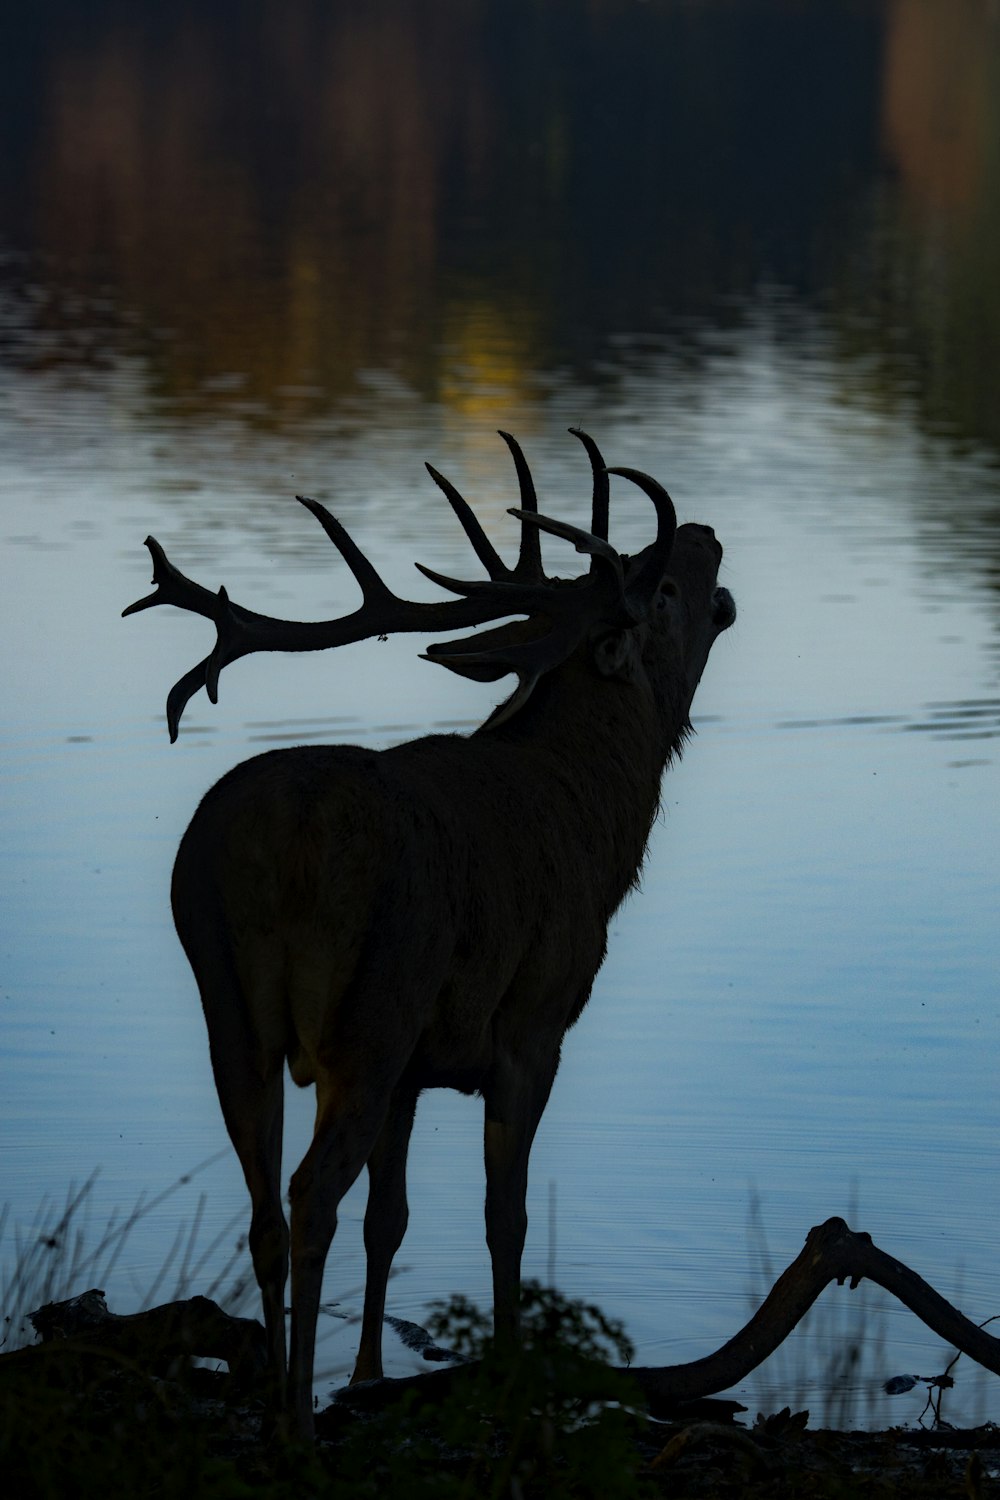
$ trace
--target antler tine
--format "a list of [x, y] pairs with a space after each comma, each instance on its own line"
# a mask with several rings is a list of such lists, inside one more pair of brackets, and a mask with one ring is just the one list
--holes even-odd
[[511, 571], [503, 561], [486, 535], [474, 512], [454, 485], [429, 463], [424, 464], [430, 475], [446, 496], [490, 578], [496, 582], [511, 578]]
[[217, 629], [217, 643], [212, 653], [178, 680], [168, 694], [167, 717], [170, 740], [176, 742], [180, 720], [189, 699], [202, 687], [206, 687], [211, 702], [217, 702], [219, 672], [230, 658], [224, 644], [227, 636], [231, 636], [230, 623], [234, 621], [233, 607], [223, 586], [216, 594], [188, 578], [169, 561], [162, 547], [154, 537], [150, 536], [144, 540], [153, 562], [154, 592], [129, 606], [122, 613], [123, 617], [161, 604], [171, 604], [213, 620]]
[[543, 610], [551, 597], [551, 584], [522, 584], [515, 581], [511, 572], [506, 578], [497, 580], [459, 580], [432, 569], [421, 563], [414, 563], [417, 570], [434, 583], [469, 600], [479, 601], [485, 606], [492, 602], [493, 614], [484, 614], [481, 624], [490, 618], [497, 618], [505, 612], [513, 614]]
[[[609, 534], [609, 508], [610, 486], [608, 471], [597, 443], [584, 430], [571, 426], [568, 431], [580, 440], [587, 452], [591, 465], [593, 480], [592, 520], [591, 531], [593, 535], [607, 541]], [[595, 568], [597, 562], [592, 562], [591, 571]]]
[[133, 603], [122, 611], [122, 618], [161, 604], [174, 604], [209, 618], [215, 619], [218, 600], [217, 594], [189, 579], [174, 566], [167, 557], [163, 548], [154, 537], [148, 535], [144, 542], [152, 558], [154, 592]]
[[200, 688], [207, 686], [208, 669], [211, 658], [207, 658], [188, 672], [173, 686], [168, 694], [166, 708], [169, 737], [172, 744], [178, 739], [180, 721], [188, 702]]
[[[540, 582], [545, 578], [541, 558], [540, 539], [538, 531], [522, 523], [520, 548], [518, 560], [512, 574], [521, 581]], [[518, 479], [521, 498], [521, 510], [533, 514], [537, 512], [537, 498], [533, 480], [521, 447], [512, 435], [502, 430], [497, 430], [512, 454]]]
[[366, 604], [386, 603], [396, 599], [374, 567], [350, 536], [345, 527], [319, 502], [309, 497], [297, 494], [295, 498], [317, 519], [344, 559], [362, 590]]
[[638, 619], [644, 618], [651, 608], [670, 557], [677, 528], [676, 511], [670, 496], [664, 487], [651, 476], [635, 469], [611, 467], [607, 472], [627, 479], [638, 486], [653, 502], [657, 516], [657, 535], [653, 543], [640, 554], [632, 576], [627, 583], [628, 600]]
[[603, 538], [571, 525], [537, 513], [532, 513], [512, 507], [508, 513], [521, 520], [523, 524], [528, 524], [571, 542], [577, 551], [591, 556], [590, 575], [595, 574], [602, 565], [611, 572], [620, 589], [624, 589], [624, 572], [621, 558], [617, 551]]

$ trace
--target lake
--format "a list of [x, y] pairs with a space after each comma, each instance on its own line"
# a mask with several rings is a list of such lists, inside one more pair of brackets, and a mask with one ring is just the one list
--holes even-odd
[[[208, 1164], [138, 1221], [102, 1284], [117, 1312], [142, 1303], [178, 1233], [195, 1226], [159, 1290], [166, 1297], [185, 1255], [204, 1291], [248, 1224], [245, 1189], [218, 1112], [197, 996], [170, 922], [167, 886], [176, 845], [201, 793], [227, 768], [261, 749], [319, 739], [381, 746], [444, 727], [467, 733], [508, 690], [435, 673], [417, 636], [297, 658], [253, 657], [226, 671], [217, 707], [195, 698], [176, 746], [168, 744], [163, 707], [168, 687], [210, 648], [207, 623], [167, 609], [121, 621], [122, 608], [148, 591], [148, 533], [186, 573], [259, 611], [306, 619], [351, 611], [357, 586], [294, 493], [324, 500], [399, 593], [436, 597], [412, 562], [469, 577], [471, 549], [422, 465], [427, 459], [456, 482], [505, 556], [516, 546], [516, 484], [497, 426], [521, 438], [546, 512], [588, 525], [588, 466], [567, 426], [590, 430], [611, 463], [650, 470], [670, 488], [680, 515], [715, 527], [740, 618], [716, 646], [694, 705], [696, 736], [666, 779], [642, 886], [614, 919], [609, 956], [574, 1031], [533, 1151], [525, 1270], [623, 1320], [644, 1365], [689, 1360], [722, 1344], [820, 1220], [841, 1213], [978, 1321], [996, 1312], [1000, 569], [1000, 278], [994, 240], [1000, 204], [1000, 34], [991, 6], [719, 4], [534, 6], [259, 6], [251, 24], [230, 7], [99, 6], [86, 28], [67, 5], [56, 29], [26, 15], [0, 64], [6, 154], [0, 166], [0, 460], [3, 572], [2, 1078], [4, 1269], [39, 1231], [36, 1212], [98, 1169], [87, 1232]], [[920, 1400], [879, 1394], [887, 1376], [940, 1373], [951, 1354], [891, 1298], [832, 1288], [788, 1347], [734, 1393], [754, 1411], [770, 1402], [869, 1424], [914, 1421]], [[439, 1091], [421, 1099], [410, 1157], [410, 1222], [389, 1311], [414, 1320], [455, 1290], [489, 1303], [479, 1103]], [[321, 1394], [351, 1366], [363, 1273], [361, 1181], [347, 1197], [327, 1271]], [[996, 1382], [961, 1360], [944, 1411], [954, 1422], [1000, 1418]], [[649, 503], [623, 483], [613, 491], [611, 540], [631, 552], [651, 538]], [[288, 1171], [309, 1141], [311, 1095], [289, 1099]], [[838, 1373], [832, 1361], [852, 1335], [864, 1342], [861, 1363]], [[580, 559], [546, 538], [549, 570], [577, 572]], [[393, 1372], [419, 1364], [386, 1333]]]

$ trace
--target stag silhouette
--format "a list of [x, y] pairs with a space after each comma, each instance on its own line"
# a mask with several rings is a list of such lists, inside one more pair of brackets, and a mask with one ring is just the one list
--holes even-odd
[[[492, 1262], [495, 1335], [516, 1338], [529, 1151], [558, 1066], [563, 1036], [580, 1015], [605, 954], [609, 919], [638, 878], [666, 766], [689, 733], [689, 707], [714, 641], [736, 618], [732, 596], [716, 582], [723, 549], [709, 526], [677, 523], [670, 496], [653, 478], [633, 469], [607, 469], [593, 439], [571, 428], [587, 449], [592, 469], [593, 517], [589, 532], [539, 514], [530, 472], [517, 442], [505, 433], [519, 477], [521, 538], [517, 565], [507, 568], [458, 491], [429, 465], [490, 578], [466, 583], [420, 569], [458, 597], [437, 603], [409, 602], [392, 593], [332, 514], [301, 496], [348, 563], [364, 593], [360, 608], [339, 620], [304, 624], [257, 615], [185, 578], [150, 537], [156, 590], [124, 613], [171, 603], [215, 621], [217, 645], [168, 695], [168, 721], [172, 740], [189, 697], [204, 685], [214, 703], [222, 667], [249, 652], [318, 650], [392, 632], [451, 630], [505, 620], [488, 631], [427, 649], [426, 658], [479, 681], [517, 674], [517, 688], [472, 735], [434, 734], [378, 752], [344, 745], [273, 750], [238, 765], [205, 795], [180, 845], [171, 885], [174, 922], [200, 988], [220, 1104], [253, 1201], [249, 1244], [263, 1300], [274, 1399], [300, 1435], [311, 1434], [314, 1343], [322, 1276], [341, 1198], [367, 1163], [370, 1191], [364, 1225], [368, 1275], [354, 1382], [382, 1375], [381, 1336], [387, 1279], [407, 1223], [405, 1163], [417, 1097], [437, 1085], [482, 1095], [485, 1104], [486, 1236]], [[291, 1346], [286, 1375], [284, 1301], [290, 1242], [280, 1194], [284, 1063], [296, 1084], [316, 1086], [315, 1130], [309, 1149], [291, 1179]], [[609, 473], [631, 480], [651, 499], [658, 519], [655, 541], [631, 558], [608, 543]], [[588, 574], [569, 580], [544, 575], [539, 532], [565, 539], [591, 559]]]

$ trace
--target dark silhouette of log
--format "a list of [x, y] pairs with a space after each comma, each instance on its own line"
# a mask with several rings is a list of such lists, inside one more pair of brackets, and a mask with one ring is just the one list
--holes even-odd
[[789, 1335], [828, 1284], [849, 1282], [852, 1290], [866, 1277], [897, 1297], [934, 1332], [993, 1373], [1000, 1374], [1000, 1341], [964, 1316], [909, 1267], [877, 1248], [868, 1233], [852, 1231], [842, 1218], [834, 1217], [809, 1231], [804, 1248], [780, 1277], [750, 1322], [714, 1354], [686, 1364], [667, 1367], [637, 1367], [628, 1371], [652, 1405], [708, 1395], [731, 1387], [760, 1365]]
[[[866, 1277], [893, 1294], [934, 1332], [988, 1370], [1000, 1375], [1000, 1341], [960, 1313], [914, 1271], [876, 1247], [867, 1233], [852, 1231], [842, 1219], [835, 1217], [809, 1231], [804, 1248], [779, 1278], [750, 1322], [715, 1353], [689, 1363], [660, 1367], [631, 1367], [614, 1371], [629, 1378], [638, 1386], [652, 1415], [668, 1415], [684, 1403], [704, 1398], [734, 1386], [767, 1359], [789, 1335], [828, 1284], [849, 1282], [852, 1290]], [[404, 1378], [371, 1382], [337, 1392], [336, 1403], [362, 1407], [381, 1407], [399, 1398], [409, 1388], [432, 1400], [438, 1398], [468, 1369], [468, 1365]]]
[[180, 1357], [225, 1360], [231, 1374], [242, 1386], [256, 1383], [267, 1365], [264, 1329], [256, 1320], [231, 1317], [210, 1299], [199, 1296], [155, 1307], [133, 1315], [120, 1316], [108, 1311], [103, 1290], [94, 1289], [65, 1302], [48, 1304], [28, 1316], [43, 1342], [0, 1356], [0, 1377], [42, 1378], [47, 1372], [85, 1360], [104, 1357], [131, 1362], [146, 1370], [161, 1367]]

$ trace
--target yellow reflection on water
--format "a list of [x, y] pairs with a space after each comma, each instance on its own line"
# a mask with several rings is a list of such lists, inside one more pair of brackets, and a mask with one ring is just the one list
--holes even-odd
[[956, 0], [943, 7], [938, 0], [893, 0], [889, 8], [884, 71], [883, 126], [888, 149], [903, 180], [909, 200], [927, 214], [960, 213], [965, 219], [975, 208], [985, 188], [1000, 121], [1000, 11], [991, 0]]
[[442, 339], [444, 365], [438, 390], [457, 431], [484, 424], [504, 425], [512, 411], [532, 406], [536, 390], [530, 377], [534, 369], [532, 359], [534, 314], [528, 302], [508, 299], [502, 305], [473, 297], [450, 305], [443, 320]]

